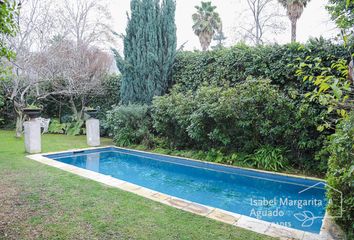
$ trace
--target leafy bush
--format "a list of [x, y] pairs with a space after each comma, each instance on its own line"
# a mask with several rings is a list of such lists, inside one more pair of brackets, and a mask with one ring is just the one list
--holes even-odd
[[151, 119], [148, 106], [142, 105], [130, 105], [126, 106], [115, 106], [112, 110], [107, 112], [107, 125], [109, 130], [113, 135], [115, 143], [121, 146], [128, 146], [134, 144], [143, 144], [149, 146], [152, 141], [152, 134], [150, 133], [152, 126]]
[[[337, 62], [333, 62], [330, 67], [323, 65], [322, 59], [313, 59], [309, 56], [304, 60], [300, 59], [298, 64], [299, 68], [296, 73], [299, 77], [303, 77], [303, 80], [311, 84], [315, 87], [313, 91], [305, 94], [311, 101], [314, 101], [327, 108], [327, 113], [337, 112], [338, 116], [345, 117], [347, 114], [347, 110], [352, 107], [351, 83], [348, 79], [348, 64], [350, 63], [343, 59], [338, 60]], [[334, 124], [330, 119], [321, 126], [319, 126], [319, 129], [329, 128]]]
[[[348, 239], [352, 239], [354, 236], [354, 193], [354, 112], [351, 112], [348, 118], [344, 120], [337, 126], [336, 133], [331, 136], [328, 150], [330, 154], [329, 161], [329, 167], [327, 175], [327, 179], [328, 185], [342, 192], [343, 200], [343, 217], [335, 219], [348, 234]], [[340, 216], [340, 194], [332, 188], [328, 188], [328, 198], [332, 200], [329, 209], [333, 216]]]
[[240, 161], [240, 156], [236, 153], [226, 154], [219, 150], [213, 148], [205, 152], [201, 151], [199, 151], [197, 155], [196, 155], [198, 159], [203, 159], [207, 161], [219, 163], [232, 165], [238, 162], [238, 164], [242, 164], [242, 161]]
[[49, 133], [59, 134], [63, 134], [65, 133], [66, 125], [65, 123], [60, 123], [59, 119], [51, 119], [50, 124], [48, 130]]
[[246, 161], [246, 162], [255, 167], [261, 169], [275, 171], [283, 170], [287, 163], [287, 159], [284, 156], [284, 150], [280, 148], [273, 147], [268, 145], [264, 146], [263, 146], [255, 151], [254, 154], [247, 156]]
[[65, 131], [67, 135], [71, 135], [74, 136], [87, 133], [86, 132], [85, 127], [85, 122], [81, 120], [77, 120], [69, 123], [66, 123], [66, 126]]
[[176, 147], [180, 148], [189, 146], [191, 144], [191, 140], [188, 135], [187, 128], [190, 123], [189, 119], [192, 113], [195, 108], [195, 106], [191, 92], [188, 92], [184, 94], [173, 91], [170, 94], [163, 97], [158, 97], [154, 98], [152, 108], [153, 126], [161, 135], [167, 139], [168, 145], [170, 147]]
[[59, 119], [52, 119], [49, 126], [48, 131], [49, 133], [60, 134], [64, 134], [76, 136], [76, 135], [85, 134], [86, 130], [85, 131], [84, 121], [80, 120], [81, 121], [75, 121], [73, 120], [68, 122], [62, 123], [60, 123]]
[[268, 80], [259, 80], [249, 79], [232, 87], [202, 86], [193, 93], [190, 91], [185, 93], [179, 92], [178, 86], [168, 95], [154, 98], [152, 110], [153, 125], [160, 137], [165, 139], [168, 147], [177, 147], [181, 149], [193, 149], [222, 151], [226, 155], [238, 152], [252, 154], [261, 146], [270, 145], [284, 149], [284, 158], [287, 157], [292, 167], [315, 171], [323, 173], [326, 169], [323, 165], [324, 159], [320, 162], [313, 160], [315, 154], [322, 146], [323, 138], [316, 128], [322, 117], [322, 112], [308, 103], [298, 99], [294, 96], [290, 98]]
[[[276, 141], [279, 135], [277, 131], [282, 134], [289, 128], [289, 116], [291, 107], [291, 103], [285, 96], [280, 94], [274, 86], [270, 85], [269, 81], [260, 80], [260, 81], [250, 80], [243, 83], [239, 84], [232, 88], [227, 88], [208, 86], [203, 86], [197, 90], [194, 95], [189, 92], [185, 94], [173, 92], [169, 95], [155, 98], [152, 115], [155, 128], [161, 135], [172, 141], [177, 141], [176, 138], [182, 140], [181, 143], [193, 143], [200, 148], [221, 147], [238, 147], [245, 150], [249, 149], [252, 151], [264, 142], [268, 142], [272, 140]], [[270, 138], [267, 140], [262, 138]]]
[[267, 80], [256, 80], [250, 79], [242, 83], [236, 85], [232, 88], [210, 87], [202, 87], [196, 92], [195, 97], [196, 108], [190, 119], [190, 124], [187, 129], [189, 135], [201, 148], [217, 147], [234, 148], [239, 149], [244, 152], [251, 152], [259, 146], [266, 144], [276, 145], [284, 143], [284, 139], [292, 133], [290, 131], [292, 122], [289, 120], [293, 106], [291, 101]]

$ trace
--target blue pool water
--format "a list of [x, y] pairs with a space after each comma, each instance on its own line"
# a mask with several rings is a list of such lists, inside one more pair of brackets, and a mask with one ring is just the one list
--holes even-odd
[[46, 155], [46, 157], [65, 163], [104, 174], [154, 190], [191, 201], [266, 221], [293, 228], [314, 233], [319, 233], [325, 213], [326, 204], [324, 182], [291, 177], [242, 169], [172, 157], [158, 155], [110, 147], [94, 150]]

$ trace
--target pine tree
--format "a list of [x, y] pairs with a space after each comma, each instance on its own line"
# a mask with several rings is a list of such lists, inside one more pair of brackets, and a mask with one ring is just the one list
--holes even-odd
[[171, 72], [176, 53], [176, 45], [175, 4], [175, 0], [131, 0], [131, 14], [128, 18], [126, 33], [123, 37], [124, 45], [124, 57], [114, 50], [118, 69], [122, 72], [121, 96], [122, 104], [136, 103], [143, 104], [150, 104], [153, 97], [163, 95], [167, 90], [171, 76]]

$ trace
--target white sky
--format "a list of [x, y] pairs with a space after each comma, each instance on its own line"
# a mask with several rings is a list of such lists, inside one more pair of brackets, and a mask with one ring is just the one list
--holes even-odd
[[[325, 8], [327, 0], [312, 0], [305, 9], [303, 14], [298, 22], [297, 33], [297, 40], [303, 43], [311, 37], [318, 37], [323, 36], [326, 38], [334, 37], [337, 33], [337, 29], [335, 29], [335, 25], [330, 21], [330, 17]], [[236, 33], [241, 22], [249, 19], [250, 17], [245, 9], [247, 9], [246, 0], [212, 0], [212, 4], [218, 7], [216, 10], [220, 15], [223, 23], [223, 30], [227, 38], [227, 45], [233, 45], [238, 37]], [[198, 37], [193, 33], [192, 28], [193, 23], [191, 17], [195, 10], [194, 6], [199, 5], [202, 0], [177, 0], [176, 18], [178, 45], [179, 46], [185, 42], [187, 42], [184, 49], [187, 50], [200, 49]], [[119, 33], [124, 33], [127, 19], [126, 14], [130, 7], [130, 0], [110, 0], [109, 8], [113, 19], [112, 26], [115, 31]], [[290, 23], [287, 17], [278, 19], [284, 22], [286, 29], [284, 33], [276, 35], [272, 34], [267, 36], [268, 40], [272, 42], [285, 43], [290, 42]], [[280, 14], [285, 15], [285, 9], [279, 7]]]

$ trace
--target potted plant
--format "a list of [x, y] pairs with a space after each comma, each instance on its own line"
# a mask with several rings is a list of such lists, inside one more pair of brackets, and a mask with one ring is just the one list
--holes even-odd
[[91, 107], [87, 107], [84, 109], [84, 113], [88, 114], [90, 117], [91, 118], [96, 118], [98, 113], [98, 109], [96, 109]]
[[28, 105], [23, 109], [23, 113], [27, 115], [30, 119], [32, 119], [40, 117], [42, 109], [42, 107], [34, 104], [30, 104]]

